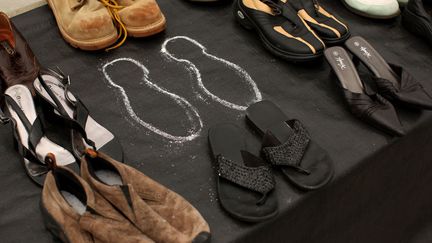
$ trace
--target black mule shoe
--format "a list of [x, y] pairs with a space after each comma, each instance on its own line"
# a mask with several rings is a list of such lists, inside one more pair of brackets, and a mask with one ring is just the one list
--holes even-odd
[[51, 110], [51, 113], [55, 113], [62, 119], [64, 123], [71, 131], [72, 147], [72, 151], [77, 158], [81, 158], [86, 148], [91, 148], [105, 153], [118, 161], [123, 161], [123, 151], [120, 143], [114, 134], [109, 131], [94, 120], [90, 115], [88, 110], [81, 100], [72, 94], [68, 89], [70, 82], [69, 77], [64, 75], [60, 71], [56, 72], [52, 70], [43, 70], [33, 84], [37, 95], [43, 104]]
[[281, 170], [285, 177], [296, 186], [304, 190], [312, 190], [320, 188], [327, 184], [331, 179], [334, 173], [333, 163], [327, 152], [311, 139], [305, 127], [297, 120], [291, 120], [273, 103], [269, 101], [261, 101], [248, 107], [246, 117], [263, 137], [262, 148], [262, 152], [267, 161], [275, 167]]
[[271, 169], [259, 158], [246, 151], [246, 144], [241, 133], [239, 128], [231, 124], [219, 124], [209, 129], [209, 142], [213, 156], [215, 161], [218, 175], [217, 182], [219, 200], [223, 208], [232, 216], [240, 220], [250, 222], [259, 222], [274, 217], [278, 212], [277, 199], [274, 191], [275, 183]]
[[322, 55], [325, 44], [298, 15], [296, 10], [289, 5], [270, 0], [236, 0], [234, 4], [234, 13], [235, 17], [241, 25], [247, 29], [254, 29], [259, 35], [261, 40], [266, 48], [273, 54], [289, 61], [307, 61], [316, 59]]
[[370, 77], [375, 82], [379, 93], [388, 100], [393, 101], [412, 108], [432, 110], [432, 97], [416, 79], [403, 68], [394, 64], [388, 64], [380, 54], [365, 40], [361, 37], [357, 36], [349, 39], [345, 44], [348, 49], [352, 52], [354, 56], [361, 60], [361, 62], [374, 74]]
[[380, 95], [374, 92], [363, 83], [359, 76], [357, 71], [348, 54], [342, 47], [331, 47], [325, 51], [325, 56], [337, 77], [345, 98], [352, 113], [364, 121], [393, 135], [401, 136], [405, 133], [398, 116], [392, 104]]
[[288, 0], [286, 4], [291, 4], [298, 13], [300, 17], [306, 21], [308, 25], [312, 28], [325, 43], [331, 45], [335, 45], [343, 42], [350, 37], [350, 32], [348, 26], [339, 19], [327, 11], [319, 4], [317, 0]]
[[6, 106], [9, 116], [7, 116], [2, 112], [2, 123], [11, 122], [13, 127], [15, 144], [18, 151], [23, 157], [23, 165], [28, 176], [39, 186], [43, 185], [46, 175], [50, 169], [45, 162], [46, 155], [50, 153], [55, 155], [59, 160], [59, 164], [70, 168], [76, 171], [80, 171], [75, 157], [67, 150], [50, 140], [45, 135], [45, 128], [40, 118], [43, 114], [40, 113], [35, 104], [30, 91], [27, 86], [21, 85], [15, 85], [8, 88], [5, 92], [5, 100]]

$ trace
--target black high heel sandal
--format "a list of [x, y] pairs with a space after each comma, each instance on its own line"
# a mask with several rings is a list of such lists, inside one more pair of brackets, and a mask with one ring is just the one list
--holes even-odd
[[0, 120], [3, 124], [12, 123], [14, 136], [15, 147], [23, 157], [23, 165], [28, 176], [39, 186], [43, 186], [46, 174], [50, 169], [48, 165], [44, 162], [47, 154], [51, 153], [60, 159], [61, 165], [69, 167], [79, 172], [76, 159], [69, 151], [49, 140], [45, 135], [45, 129], [41, 119], [42, 115], [35, 104], [30, 91], [25, 85], [14, 85], [7, 89], [4, 95], [5, 101], [9, 116], [5, 115], [2, 110], [0, 113]]
[[64, 121], [65, 124], [71, 129], [72, 147], [72, 151], [76, 158], [81, 158], [86, 148], [91, 148], [98, 150], [107, 154], [118, 161], [123, 161], [123, 151], [121, 145], [116, 136], [98, 123], [91, 117], [87, 108], [81, 100], [69, 91], [70, 80], [69, 76], [64, 75], [60, 70], [56, 71], [52, 70], [43, 70], [33, 84], [37, 95], [43, 104], [55, 114]]

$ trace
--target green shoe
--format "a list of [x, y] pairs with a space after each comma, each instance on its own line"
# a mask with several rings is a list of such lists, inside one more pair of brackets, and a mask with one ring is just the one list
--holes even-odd
[[[379, 19], [389, 19], [394, 18], [400, 15], [398, 0], [346, 0], [342, 1], [349, 10], [359, 15], [370, 18]], [[407, 1], [405, 0], [399, 0], [400, 1]]]

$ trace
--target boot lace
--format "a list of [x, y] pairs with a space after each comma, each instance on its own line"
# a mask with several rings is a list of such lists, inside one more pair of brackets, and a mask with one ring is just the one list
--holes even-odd
[[[116, 28], [118, 33], [117, 35], [117, 39], [116, 43], [109, 47], [105, 49], [105, 51], [109, 51], [117, 48], [124, 44], [126, 40], [127, 36], [127, 30], [124, 23], [122, 22], [119, 14], [118, 11], [125, 7], [120, 5], [119, 5], [116, 0], [99, 0], [107, 9], [111, 17]], [[87, 3], [87, 0], [77, 0], [77, 3], [71, 8], [74, 10], [78, 9]]]

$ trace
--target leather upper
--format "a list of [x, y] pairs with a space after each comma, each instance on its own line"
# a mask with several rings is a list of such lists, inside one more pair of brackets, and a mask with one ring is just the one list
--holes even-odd
[[[84, 180], [67, 168], [58, 168], [47, 174], [42, 193], [41, 205], [43, 209], [48, 215], [44, 215], [48, 227], [50, 231], [56, 231], [59, 233], [58, 238], [65, 242], [77, 243], [96, 242], [110, 242], [114, 243], [121, 242], [129, 242], [152, 243], [153, 241], [143, 234], [118, 212], [103, 198], [98, 193], [94, 192]], [[86, 211], [80, 214], [66, 201], [61, 192], [65, 190], [73, 194], [86, 205]]]
[[37, 77], [40, 68], [39, 63], [26, 41], [19, 31], [15, 27], [6, 14], [0, 12], [0, 82], [0, 86], [2, 94], [9, 87], [16, 84], [22, 84], [27, 86], [32, 92], [34, 95], [34, 90], [32, 86], [33, 80]]
[[[206, 222], [195, 208], [179, 195], [158, 183], [137, 170], [124, 164], [118, 162], [100, 152], [97, 152], [97, 157], [93, 158], [88, 155], [83, 157], [81, 164], [81, 173], [83, 177], [95, 190], [99, 192], [140, 229], [144, 233], [157, 242], [190, 242], [198, 235], [203, 232], [210, 232], [208, 224]], [[116, 171], [120, 176], [122, 180], [122, 185], [108, 185], [98, 179], [93, 170], [98, 164], [110, 167]]]
[[400, 83], [396, 84], [388, 80], [380, 78], [374, 77], [373, 78], [376, 84], [377, 84], [378, 92], [388, 99], [393, 101], [398, 101], [405, 104], [409, 106], [415, 106], [421, 108], [432, 109], [432, 97], [424, 88], [411, 74], [401, 67], [394, 64], [390, 64], [390, 66], [400, 79], [396, 80]]
[[117, 31], [114, 25], [111, 17], [106, 7], [102, 3], [97, 0], [83, 0], [79, 1], [61, 0], [48, 0], [49, 3], [56, 18], [58, 26], [68, 37], [77, 41], [89, 41], [96, 40], [108, 37], [112, 35], [116, 35]]
[[397, 114], [395, 109], [391, 103], [380, 95], [378, 94], [354, 93], [346, 89], [343, 89], [344, 96], [350, 108], [352, 113], [358, 117], [371, 124], [381, 128], [393, 134], [399, 135], [403, 135], [405, 133]]
[[150, 26], [155, 23], [156, 23], [164, 18], [162, 13], [156, 1], [154, 0], [118, 0], [118, 4], [125, 7], [119, 11], [119, 14], [123, 23], [125, 24], [127, 28], [134, 27], [143, 27]]

